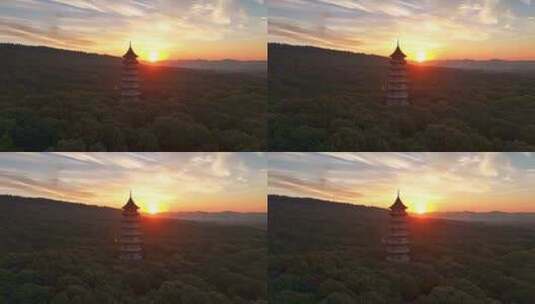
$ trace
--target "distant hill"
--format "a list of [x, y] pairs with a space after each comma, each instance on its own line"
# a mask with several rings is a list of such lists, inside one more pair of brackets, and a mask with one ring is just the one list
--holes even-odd
[[4, 43], [0, 43], [0, 58], [12, 60], [14, 62], [26, 65], [54, 65], [63, 64], [73, 66], [82, 64], [85, 65], [89, 64], [98, 66], [107, 65], [120, 65], [121, 61], [121, 58], [108, 55], [61, 49], [42, 46], [31, 46], [19, 44]]
[[217, 60], [213, 61], [209, 60], [200, 60], [170, 60], [164, 61], [157, 63], [157, 65], [183, 68], [218, 71], [231, 72], [254, 73], [267, 73], [267, 61], [243, 61], [227, 59], [223, 60]]
[[274, 43], [268, 43], [268, 62], [270, 74], [287, 71], [288, 68], [297, 69], [305, 69], [310, 72], [310, 69], [320, 69], [327, 68], [334, 71], [339, 70], [349, 70], [352, 66], [367, 67], [380, 67], [387, 68], [389, 62], [389, 58], [381, 56], [328, 49], [310, 46], [302, 46]]
[[233, 225], [237, 224], [252, 225], [267, 225], [267, 213], [244, 213], [228, 211], [220, 212], [204, 212], [198, 211], [196, 212], [168, 212], [159, 214], [159, 216], [172, 218], [186, 220], [204, 222], [210, 222], [222, 224], [229, 224]]
[[[61, 56], [63, 62], [72, 65], [80, 64], [109, 65], [119, 65], [121, 62], [121, 57], [101, 54], [78, 51], [61, 49], [43, 46], [31, 46], [18, 44], [4, 43], [0, 43], [0, 54], [1, 58], [13, 58], [13, 60], [23, 60], [27, 63], [31, 63], [34, 59], [40, 63], [45, 63], [50, 60], [55, 64], [59, 63], [56, 57]], [[227, 72], [266, 72], [267, 68], [267, 61], [242, 61], [229, 59], [221, 60], [205, 60], [199, 59], [197, 60], [170, 60], [158, 62], [156, 65], [169, 67], [216, 71]]]
[[351, 203], [324, 200], [320, 199], [305, 197], [293, 197], [269, 194], [268, 199], [271, 205], [285, 204], [285, 206], [291, 206], [291, 208], [303, 208], [303, 212], [307, 210], [304, 208], [313, 209], [320, 209], [327, 212], [331, 209], [337, 209], [337, 212], [345, 212], [349, 213], [354, 212], [366, 212], [373, 218], [381, 218], [383, 219], [388, 216], [388, 210], [383, 208], [373, 207]]
[[289, 44], [275, 43], [268, 43], [268, 58], [274, 55], [279, 56], [279, 52], [285, 52], [298, 53], [303, 57], [320, 57], [332, 59], [334, 64], [340, 64], [340, 60], [346, 59], [346, 63], [357, 62], [360, 60], [365, 59], [371, 64], [383, 65], [388, 64], [390, 58], [384, 56], [346, 51], [336, 50], [312, 46], [293, 45]]
[[48, 219], [64, 219], [66, 213], [76, 217], [80, 216], [90, 218], [96, 216], [102, 219], [111, 220], [118, 218], [120, 215], [120, 210], [115, 208], [84, 204], [83, 203], [62, 201], [45, 198], [24, 197], [11, 195], [0, 195], [0, 212], [4, 215], [11, 213], [9, 212], [35, 213], [35, 215], [45, 215], [46, 213]]
[[535, 213], [509, 213], [496, 211], [492, 212], [471, 212], [466, 211], [462, 212], [435, 212], [426, 214], [425, 217], [430, 217], [461, 221], [478, 222], [484, 222], [500, 224], [531, 224], [535, 225]]
[[429, 61], [422, 64], [425, 66], [431, 66], [453, 68], [459, 69], [474, 70], [479, 70], [497, 72], [531, 72], [535, 71], [535, 61], [519, 61], [493, 60], [470, 60], [466, 59], [464, 60], [437, 60]]
[[[27, 212], [45, 213], [55, 217], [63, 218], [65, 211], [71, 215], [89, 217], [98, 216], [110, 220], [117, 219], [120, 215], [121, 210], [117, 208], [105, 207], [74, 202], [70, 202], [43, 198], [34, 198], [6, 195], [0, 195], [0, 211], [7, 212], [11, 210], [27, 210]], [[199, 211], [195, 212], [171, 212], [161, 213], [156, 216], [171, 219], [204, 222], [208, 222], [232, 225], [252, 225], [254, 226], [267, 224], [267, 217], [266, 213], [243, 213], [227, 211], [223, 212], [204, 212]]]
[[[386, 56], [328, 49], [311, 46], [303, 46], [274, 43], [270, 43], [268, 48], [271, 52], [269, 53], [271, 66], [269, 67], [277, 69], [277, 64], [279, 57], [288, 57], [290, 58], [298, 56], [300, 60], [310, 61], [311, 65], [323, 64], [331, 66], [332, 68], [341, 67], [349, 68], [351, 65], [366, 66], [373, 66], [384, 67], [388, 65], [390, 58]], [[535, 60], [529, 61], [530, 60], [517, 61], [493, 59], [494, 60], [476, 60], [464, 59], [462, 60], [433, 60], [418, 64], [418, 66], [439, 67], [472, 70], [478, 70], [500, 72], [526, 72], [535, 70]]]
[[[365, 213], [371, 218], [380, 219], [384, 220], [385, 216], [388, 217], [389, 210], [384, 208], [372, 207], [341, 202], [336, 202], [311, 198], [301, 198], [273, 195], [269, 195], [271, 204], [287, 204], [295, 208], [322, 210], [328, 214], [332, 212], [346, 212], [347, 214], [358, 213], [359, 217]], [[512, 213], [496, 211], [490, 212], [475, 212], [463, 211], [461, 212], [436, 212], [426, 213], [425, 215], [411, 214], [414, 218], [432, 218], [456, 221], [477, 222], [482, 222], [500, 224], [535, 224], [535, 213]]]

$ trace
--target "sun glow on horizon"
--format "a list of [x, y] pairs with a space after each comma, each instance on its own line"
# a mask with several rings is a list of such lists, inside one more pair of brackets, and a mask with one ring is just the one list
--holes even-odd
[[148, 56], [148, 60], [152, 63], [154, 63], [160, 60], [160, 53], [158, 51], [154, 50], [153, 50], [149, 52]]
[[431, 200], [435, 200], [437, 198], [436, 197], [426, 193], [427, 194], [422, 194], [417, 196], [411, 197], [409, 196], [407, 199], [408, 211], [419, 215], [423, 215], [427, 213], [432, 212], [436, 210], [436, 208], [435, 204], [431, 203]]
[[414, 209], [413, 211], [417, 214], [422, 215], [428, 212], [426, 204], [422, 203], [421, 204], [417, 204], [413, 207]]
[[146, 208], [147, 213], [154, 215], [160, 212], [159, 206], [155, 203], [150, 203]]
[[416, 61], [420, 63], [422, 63], [428, 60], [428, 56], [426, 52], [422, 50], [421, 50], [417, 52], [416, 57]]

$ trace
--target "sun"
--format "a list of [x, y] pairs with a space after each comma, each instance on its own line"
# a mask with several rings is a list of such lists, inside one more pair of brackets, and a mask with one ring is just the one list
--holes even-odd
[[414, 209], [415, 213], [422, 215], [423, 214], [427, 213], [427, 205], [424, 203], [417, 203], [416, 205], [415, 203]]
[[426, 61], [427, 59], [427, 53], [425, 51], [421, 50], [422, 51], [418, 51], [416, 55], [416, 61], [420, 63], [422, 63]]
[[160, 55], [158, 51], [154, 50], [152, 51], [150, 51], [148, 56], [148, 60], [153, 63], [157, 62], [160, 58]]
[[152, 214], [152, 215], [156, 214], [160, 212], [159, 207], [156, 203], [150, 203], [149, 205], [148, 203], [147, 209], [147, 213]]

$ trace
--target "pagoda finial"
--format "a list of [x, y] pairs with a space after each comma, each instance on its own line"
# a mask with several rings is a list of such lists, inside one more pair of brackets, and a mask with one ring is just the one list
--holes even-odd
[[405, 58], [407, 57], [403, 52], [400, 47], [400, 39], [398, 36], [396, 42], [396, 47], [394, 51], [390, 56], [390, 73], [387, 79], [386, 87], [385, 102], [388, 106], [389, 105], [403, 106], [408, 104], [408, 84]]
[[139, 208], [132, 199], [132, 191], [130, 188], [130, 197], [127, 203], [121, 208], [123, 209], [122, 214], [123, 219], [121, 222], [121, 232], [119, 240], [119, 249], [120, 253], [119, 258], [122, 260], [143, 260], [143, 246], [141, 237], [142, 233], [140, 230], [140, 215], [138, 211]]
[[400, 191], [398, 187], [396, 202], [390, 207], [390, 227], [389, 232], [385, 239], [386, 248], [386, 260], [390, 262], [396, 262], [405, 263], [410, 261], [410, 246], [408, 224], [407, 214], [406, 211], [407, 207], [402, 202], [400, 198]]
[[129, 42], [129, 48], [131, 48], [131, 39]]

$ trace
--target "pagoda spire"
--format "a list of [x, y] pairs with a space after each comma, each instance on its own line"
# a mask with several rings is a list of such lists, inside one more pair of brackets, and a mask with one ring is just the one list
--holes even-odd
[[143, 252], [140, 225], [140, 218], [141, 216], [138, 211], [139, 207], [137, 206], [132, 198], [132, 190], [130, 190], [128, 202], [123, 206], [121, 228], [121, 232], [119, 242], [120, 246], [119, 250], [120, 252], [120, 260], [139, 260], [143, 259], [142, 250]]
[[390, 262], [399, 262], [404, 263], [410, 261], [409, 233], [408, 228], [408, 215], [406, 211], [407, 207], [403, 203], [400, 197], [400, 191], [398, 188], [397, 198], [390, 208], [390, 227], [388, 235], [385, 237], [384, 242], [386, 246], [386, 260]]
[[132, 48], [132, 43], [130, 40], [128, 50], [123, 56], [122, 65], [123, 63], [122, 73], [121, 90], [121, 94], [122, 100], [127, 101], [135, 101], [139, 100], [140, 93], [139, 90], [138, 64], [137, 55]]
[[408, 104], [408, 86], [406, 66], [406, 62], [405, 60], [406, 56], [403, 52], [400, 47], [400, 41], [398, 37], [395, 50], [390, 56], [390, 65], [389, 74], [386, 83], [386, 88], [385, 101], [387, 105], [399, 105], [404, 106]]

